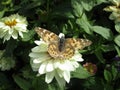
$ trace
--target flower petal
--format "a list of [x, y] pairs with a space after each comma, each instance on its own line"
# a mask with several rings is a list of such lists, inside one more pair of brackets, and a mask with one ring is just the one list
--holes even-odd
[[38, 63], [40, 63], [44, 61], [39, 59], [34, 59], [33, 62], [33, 63], [37, 64]]
[[64, 73], [63, 77], [64, 75], [64, 78], [67, 82], [68, 84], [70, 80], [70, 72], [68, 71], [64, 71], [63, 75]]
[[23, 37], [23, 33], [20, 31], [18, 31], [18, 32], [21, 37], [22, 39]]
[[71, 64], [74, 68], [75, 69], [71, 71], [74, 71], [77, 67], [78, 69], [79, 65], [78, 62], [71, 62]]
[[40, 67], [38, 72], [40, 73], [38, 74], [42, 74], [46, 73], [46, 68], [47, 62], [43, 62], [45, 63], [42, 63]]
[[37, 41], [33, 41], [38, 45], [43, 44], [46, 44], [44, 41], [40, 40], [41, 41], [35, 40]]
[[76, 52], [74, 56], [71, 58], [73, 59], [80, 62], [84, 61], [81, 54], [77, 52]]
[[54, 69], [52, 60], [50, 60], [47, 65], [46, 67], [46, 71], [49, 72], [53, 71]]
[[50, 83], [53, 79], [55, 74], [54, 70], [53, 72], [50, 72], [46, 73], [45, 80], [45, 82]]
[[39, 45], [41, 46], [37, 46], [32, 49], [33, 52], [47, 52], [47, 45]]
[[60, 70], [65, 71], [63, 70], [73, 71], [74, 69], [74, 68], [70, 62], [69, 60], [65, 60], [63, 64], [62, 62], [58, 67]]
[[35, 58], [43, 59], [47, 59], [52, 58], [45, 52], [41, 53], [31, 52], [29, 55], [30, 57]]
[[18, 35], [18, 33], [19, 32], [15, 31], [12, 33], [12, 37], [15, 39], [17, 39]]
[[6, 33], [4, 37], [4, 40], [9, 40], [11, 36], [11, 35]]
[[40, 67], [40, 63], [38, 63], [34, 64], [32, 59], [31, 61], [30, 59], [30, 63], [33, 71], [38, 71], [39, 67]]

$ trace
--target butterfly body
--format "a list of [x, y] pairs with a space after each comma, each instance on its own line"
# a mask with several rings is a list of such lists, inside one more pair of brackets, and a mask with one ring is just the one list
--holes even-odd
[[82, 49], [87, 46], [89, 46], [92, 42], [90, 40], [86, 39], [79, 39], [79, 38], [77, 39], [73, 38], [69, 38], [65, 39], [64, 34], [61, 34], [60, 32], [59, 36], [54, 33], [42, 28], [38, 27], [34, 30], [38, 33], [37, 34], [42, 38], [43, 42], [44, 40], [47, 44], [48, 42], [48, 52], [51, 57], [61, 59], [66, 59], [70, 58], [74, 55], [75, 51], [75, 50]]
[[59, 35], [58, 47], [60, 52], [62, 52], [64, 48], [65, 44], [65, 37], [61, 32]]

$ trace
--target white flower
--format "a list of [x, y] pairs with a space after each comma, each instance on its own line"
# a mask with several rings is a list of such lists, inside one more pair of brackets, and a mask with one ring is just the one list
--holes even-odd
[[82, 55], [77, 51], [76, 51], [73, 57], [69, 59], [66, 59], [62, 60], [58, 58], [58, 59], [53, 58], [49, 55], [47, 51], [48, 47], [48, 46], [44, 41], [40, 40], [41, 41], [35, 41], [35, 43], [39, 46], [37, 46], [33, 48], [31, 53], [29, 55], [31, 58], [31, 64], [32, 68], [34, 71], [38, 71], [39, 75], [46, 74], [45, 79], [46, 82], [49, 83], [53, 80], [54, 76], [57, 81], [59, 85], [64, 85], [66, 80], [67, 83], [69, 83], [70, 79], [70, 72], [76, 70], [77, 67], [78, 69], [79, 65], [77, 61], [81, 62], [82, 60], [83, 62]]
[[104, 10], [110, 12], [112, 12], [109, 17], [109, 19], [114, 20], [116, 24], [117, 23], [120, 23], [120, 0], [112, 0], [111, 3], [112, 1], [113, 5], [105, 7]]
[[113, 5], [105, 7], [104, 10], [106, 11], [119, 13], [120, 11], [120, 0], [112, 0], [111, 3], [112, 1]]
[[23, 38], [23, 32], [27, 32], [27, 23], [26, 18], [21, 16], [17, 14], [13, 14], [13, 15], [7, 17], [3, 17], [0, 21], [0, 38], [4, 38], [4, 42], [5, 40], [9, 40], [12, 36], [13, 39], [17, 39], [18, 37], [18, 35]]

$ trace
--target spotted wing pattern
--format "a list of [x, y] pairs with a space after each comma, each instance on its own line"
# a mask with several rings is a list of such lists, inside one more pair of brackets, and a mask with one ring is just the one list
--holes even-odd
[[40, 37], [46, 42], [49, 43], [54, 41], [58, 41], [59, 37], [54, 33], [42, 28], [38, 27], [36, 27], [35, 30]]
[[74, 51], [75, 51], [73, 47], [69, 46], [65, 46], [63, 50], [61, 51], [59, 51], [58, 46], [58, 44], [56, 43], [50, 43], [48, 47], [48, 52], [50, 55], [51, 56], [55, 58], [62, 59], [66, 59], [70, 58], [74, 55]]
[[85, 47], [89, 46], [89, 44], [90, 46], [92, 42], [90, 40], [84, 39], [78, 39], [80, 38], [77, 39], [73, 38], [69, 38], [65, 39], [65, 44], [62, 51], [59, 51], [59, 39], [58, 35], [54, 34], [54, 33], [42, 28], [38, 27], [35, 29], [35, 30], [40, 37], [41, 35], [41, 37], [45, 42], [49, 43], [48, 48], [48, 52], [50, 56], [54, 58], [65, 59], [71, 58], [74, 54], [75, 50], [82, 49]]
[[58, 47], [58, 44], [56, 43], [50, 43], [48, 46], [48, 52], [50, 55], [51, 56], [55, 58], [57, 58], [61, 55], [60, 54]]
[[75, 51], [76, 50], [85, 48], [87, 46], [91, 45], [92, 42], [89, 40], [85, 39], [81, 39], [77, 38], [79, 39], [71, 38], [67, 38], [65, 41], [65, 45], [63, 51], [60, 53], [62, 53], [62, 57], [64, 57], [66, 59], [70, 58], [74, 55]]
[[77, 38], [78, 39], [72, 38], [67, 38], [65, 41], [66, 46], [70, 46], [76, 49], [82, 49], [90, 45], [91, 45], [92, 42], [91, 41], [87, 39], [83, 39]]
[[69, 46], [65, 46], [65, 48], [62, 52], [62, 57], [66, 59], [67, 59], [71, 58], [74, 54], [75, 53], [75, 49], [73, 47]]

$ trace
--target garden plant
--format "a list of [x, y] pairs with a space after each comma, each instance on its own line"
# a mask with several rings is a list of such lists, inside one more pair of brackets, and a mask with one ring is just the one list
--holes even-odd
[[0, 90], [120, 90], [120, 0], [0, 0]]

